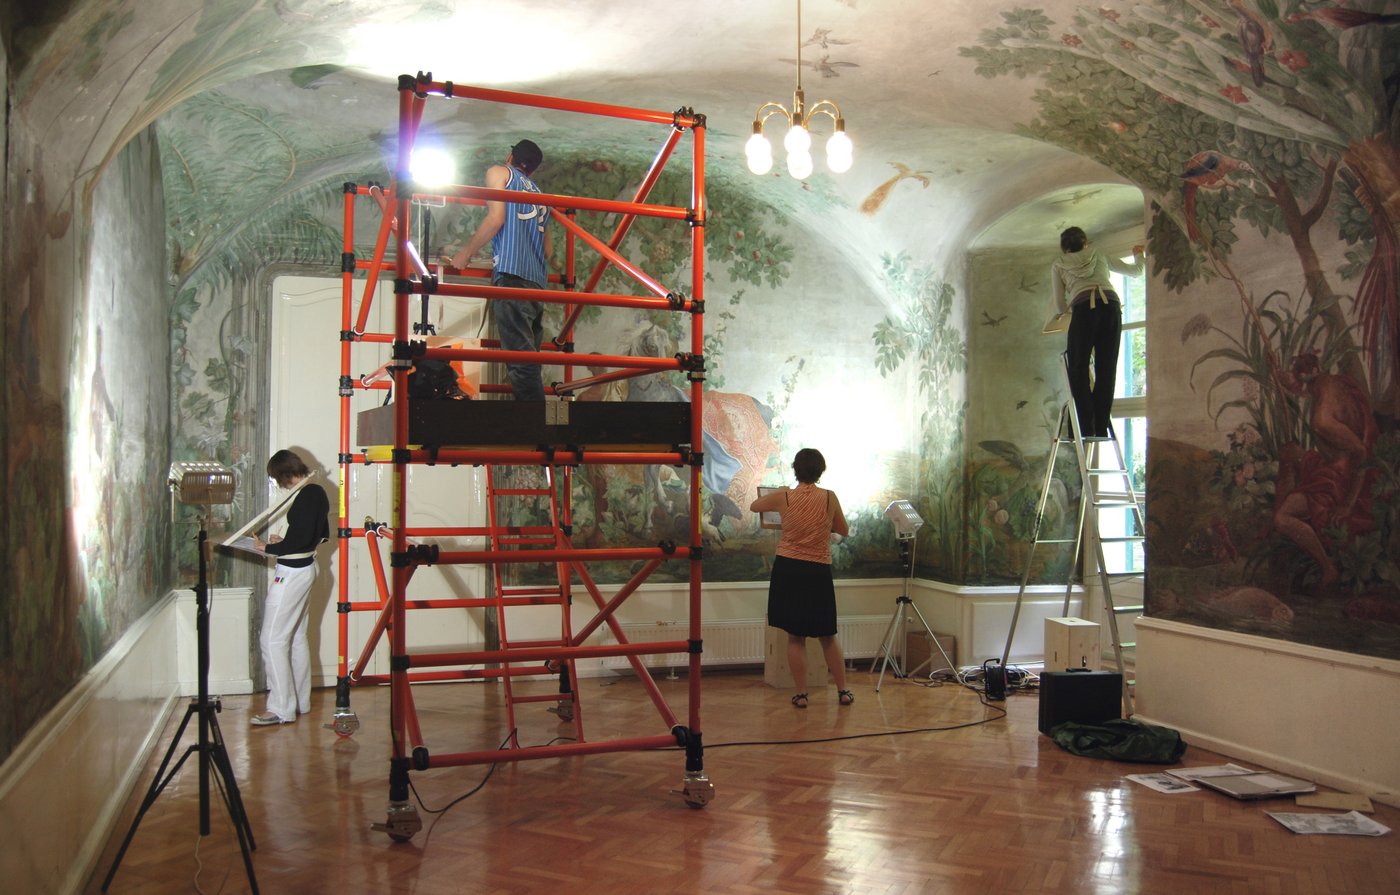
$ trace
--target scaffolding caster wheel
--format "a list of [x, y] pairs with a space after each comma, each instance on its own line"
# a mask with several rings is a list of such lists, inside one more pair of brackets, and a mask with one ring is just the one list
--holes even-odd
[[704, 773], [695, 773], [687, 772], [681, 789], [671, 791], [675, 794], [679, 795], [687, 806], [694, 809], [704, 808], [714, 798], [715, 788]]
[[389, 803], [386, 823], [372, 823], [371, 830], [387, 833], [392, 840], [398, 842], [407, 842], [423, 827], [416, 806], [406, 801]]
[[351, 737], [361, 728], [357, 716], [354, 712], [336, 712], [332, 723], [324, 725], [325, 728], [333, 730], [339, 737]]

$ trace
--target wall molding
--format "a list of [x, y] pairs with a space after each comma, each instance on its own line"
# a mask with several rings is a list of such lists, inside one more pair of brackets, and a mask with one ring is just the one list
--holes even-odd
[[1400, 661], [1346, 652], [1312, 645], [1251, 634], [1193, 625], [1144, 615], [1137, 623], [1140, 630], [1149, 630], [1247, 649], [1270, 655], [1307, 660], [1341, 668], [1360, 669], [1400, 680]]
[[8, 891], [74, 893], [81, 892], [160, 738], [164, 725], [178, 701], [175, 662], [175, 600], [169, 593], [126, 629], [121, 637], [52, 710], [35, 724], [0, 769], [0, 827], [7, 831], [6, 847], [0, 850], [0, 875]]
[[1385, 804], [1400, 805], [1400, 753], [1393, 745], [1400, 737], [1400, 716], [1384, 709], [1400, 701], [1400, 662], [1252, 635], [1148, 617], [1137, 622], [1136, 705], [1139, 720], [1178, 729], [1188, 743], [1343, 791], [1361, 793]]

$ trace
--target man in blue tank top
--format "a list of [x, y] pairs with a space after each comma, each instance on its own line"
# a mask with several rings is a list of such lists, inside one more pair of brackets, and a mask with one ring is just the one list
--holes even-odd
[[[493, 253], [492, 285], [519, 288], [544, 289], [547, 281], [547, 262], [552, 246], [548, 225], [551, 209], [546, 206], [514, 202], [486, 201], [487, 215], [463, 249], [443, 261], [451, 267], [462, 268], [490, 239]], [[540, 302], [501, 298], [492, 302], [502, 349], [516, 351], [538, 351], [541, 343], [543, 306]], [[504, 165], [495, 165], [488, 169], [484, 183], [488, 188], [540, 193], [530, 176], [542, 160], [542, 151], [533, 141], [522, 140], [511, 148]], [[508, 364], [506, 370], [515, 400], [544, 400], [544, 392], [540, 364]]]

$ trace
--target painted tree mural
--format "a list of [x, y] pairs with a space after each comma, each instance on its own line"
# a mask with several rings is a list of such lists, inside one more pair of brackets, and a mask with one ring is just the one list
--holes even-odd
[[[1148, 491], [1192, 493], [1203, 469], [1214, 484], [1208, 498], [1189, 508], [1158, 500], [1149, 519], [1155, 576], [1148, 611], [1386, 654], [1396, 649], [1395, 630], [1355, 622], [1400, 621], [1400, 575], [1394, 562], [1400, 532], [1387, 508], [1395, 495], [1396, 418], [1400, 400], [1396, 331], [1400, 163], [1395, 85], [1400, 75], [1400, 31], [1382, 4], [1184, 0], [1124, 8], [1082, 8], [1068, 23], [1055, 23], [1037, 9], [1016, 8], [964, 52], [984, 76], [1042, 77], [1034, 98], [1041, 112], [1022, 132], [1085, 153], [1137, 182], [1156, 201], [1148, 238], [1154, 272], [1173, 294], [1191, 295], [1204, 308], [1180, 330], [1180, 344], [1201, 345], [1191, 370], [1215, 377], [1200, 386], [1209, 414], [1228, 429], [1227, 443], [1210, 453], [1154, 436]], [[1298, 270], [1246, 275], [1235, 257], [1247, 228], [1251, 237], [1291, 246]], [[1233, 295], [1234, 310], [1201, 296]], [[1158, 333], [1158, 350], [1176, 350]]]
[[956, 290], [934, 270], [914, 263], [907, 253], [881, 258], [887, 291], [902, 309], [899, 316], [886, 317], [872, 334], [877, 350], [877, 370], [886, 377], [907, 360], [919, 365], [916, 378], [920, 407], [920, 457], [916, 507], [927, 524], [919, 530], [918, 573], [944, 581], [963, 580], [966, 530], [963, 521], [963, 448], [967, 401], [956, 396], [964, 393], [951, 384], [967, 369], [966, 343], [958, 324]]

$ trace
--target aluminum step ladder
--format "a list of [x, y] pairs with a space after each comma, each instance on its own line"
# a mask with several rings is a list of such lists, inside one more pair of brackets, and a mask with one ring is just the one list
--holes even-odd
[[[1140, 601], [1118, 604], [1113, 593], [1113, 582], [1141, 578], [1142, 572], [1109, 572], [1104, 553], [1104, 543], [1143, 544], [1146, 521], [1117, 437], [1110, 422], [1107, 437], [1082, 436], [1072, 399], [1063, 404], [1047, 461], [1046, 473], [1037, 505], [1031, 543], [1001, 661], [1003, 669], [1007, 665], [1026, 590], [1035, 565], [1037, 550], [1043, 545], [1058, 548], [1068, 544], [1073, 545], [1061, 616], [1068, 616], [1076, 571], [1082, 567], [1085, 542], [1092, 544], [1097, 575], [1103, 599], [1103, 612], [1113, 647], [1116, 665], [1123, 681], [1123, 718], [1132, 717], [1131, 684], [1125, 669], [1123, 651], [1137, 645], [1120, 639], [1119, 617], [1140, 614], [1144, 608]], [[1047, 503], [1060, 451], [1072, 447], [1082, 487], [1073, 538], [1043, 537]], [[1130, 534], [1102, 537], [1099, 532], [1099, 510], [1120, 509], [1130, 511]]]

